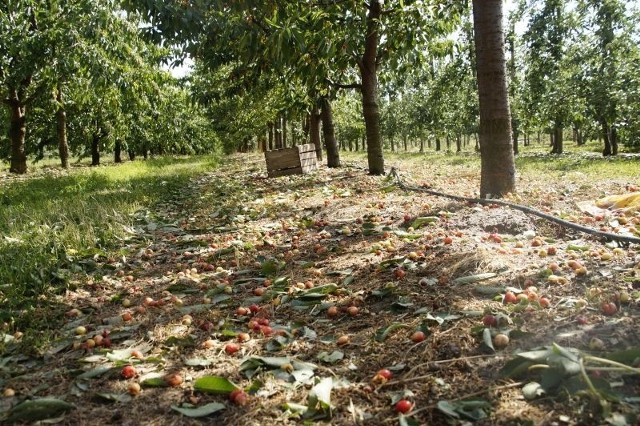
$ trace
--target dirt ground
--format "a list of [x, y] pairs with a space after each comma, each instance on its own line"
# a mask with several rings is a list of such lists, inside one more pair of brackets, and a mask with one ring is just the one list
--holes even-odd
[[[94, 258], [94, 272], [78, 275], [77, 289], [59, 301], [68, 308], [65, 328], [42, 356], [26, 356], [10, 343], [0, 365], [6, 371], [4, 385], [16, 394], [0, 399], [4, 411], [27, 397], [54, 397], [74, 406], [69, 410], [54, 403], [43, 409], [64, 425], [288, 425], [309, 422], [336, 425], [430, 424], [537, 425], [633, 424], [640, 384], [638, 370], [622, 374], [607, 363], [583, 370], [602, 393], [575, 390], [576, 379], [586, 388], [581, 373], [561, 378], [556, 388], [532, 398], [522, 390], [528, 383], [545, 381], [544, 370], [557, 372], [557, 357], [507, 378], [502, 369], [519, 353], [556, 344], [578, 354], [571, 367], [620, 351], [638, 348], [638, 254], [635, 246], [618, 246], [510, 208], [472, 204], [401, 189], [389, 178], [368, 176], [363, 164], [351, 163], [339, 169], [322, 168], [308, 175], [268, 179], [261, 157], [245, 155], [201, 177], [152, 211], [142, 212], [117, 258]], [[634, 182], [610, 181], [593, 187], [569, 180], [552, 187], [542, 180], [518, 183], [524, 190], [508, 200], [611, 233], [634, 231], [638, 218], [606, 211], [586, 213], [577, 204], [593, 201], [594, 193], [616, 193]], [[407, 183], [471, 197], [479, 184], [475, 172], [445, 177], [428, 163], [399, 166], [400, 177]], [[233, 404], [224, 383], [231, 383], [247, 392], [246, 404]], [[209, 407], [212, 414], [188, 417], [175, 409]], [[408, 415], [399, 414], [393, 406], [402, 398], [414, 405]], [[507, 290], [525, 300], [508, 304]], [[133, 377], [123, 378], [123, 367], [134, 366]], [[199, 379], [211, 376], [223, 378], [213, 385]], [[376, 375], [384, 368], [393, 374], [389, 380]], [[508, 343], [495, 341], [496, 334], [508, 335]]]

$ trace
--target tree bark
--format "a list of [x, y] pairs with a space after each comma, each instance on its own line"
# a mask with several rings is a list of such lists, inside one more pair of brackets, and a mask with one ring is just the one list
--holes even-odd
[[274, 124], [272, 123], [268, 123], [268, 150], [270, 151], [274, 149]]
[[133, 149], [129, 149], [128, 152], [129, 159], [130, 161], [134, 161], [136, 157], [136, 154], [134, 150]]
[[11, 146], [10, 173], [25, 174], [27, 171], [27, 158], [25, 150], [26, 124], [26, 108], [19, 98], [17, 90], [11, 90], [10, 97], [7, 102], [10, 112], [10, 118], [9, 135]]
[[331, 168], [340, 167], [340, 157], [338, 144], [336, 139], [332, 111], [330, 101], [326, 96], [321, 99], [321, 110], [323, 134], [327, 151], [327, 166]]
[[369, 173], [373, 175], [380, 175], [384, 174], [384, 162], [381, 137], [380, 132], [380, 115], [378, 102], [377, 85], [377, 52], [379, 40], [379, 21], [382, 14], [382, 5], [380, 0], [372, 0], [368, 8], [368, 12], [366, 20], [367, 26], [364, 53], [362, 57], [358, 62], [361, 78], [361, 84], [363, 115], [365, 123], [367, 150]]
[[506, 78], [506, 62], [504, 48], [504, 36], [502, 27], [503, 13], [503, 0], [473, 0], [474, 37], [477, 59], [477, 73], [480, 113], [480, 131], [481, 175], [480, 194], [481, 198], [492, 197], [500, 197], [515, 190], [515, 166], [511, 128], [511, 121]]
[[56, 99], [58, 106], [56, 113], [56, 131], [58, 142], [58, 150], [62, 168], [68, 169], [69, 165], [69, 151], [67, 133], [66, 125], [67, 123], [67, 118], [63, 100], [62, 92], [59, 86], [56, 93]]
[[287, 132], [287, 119], [286, 112], [283, 112], [281, 118], [282, 118], [281, 122], [282, 128], [282, 148], [286, 148], [287, 146], [288, 141]]
[[556, 122], [554, 126], [553, 133], [553, 139], [552, 145], [553, 147], [551, 153], [556, 154], [563, 154], [563, 134], [564, 128], [560, 122]]
[[99, 147], [100, 141], [100, 135], [96, 132], [92, 135], [91, 148], [91, 153], [92, 161], [91, 166], [99, 166], [100, 164], [100, 151]]
[[116, 140], [115, 142], [114, 149], [114, 162], [117, 163], [122, 163], [122, 144], [120, 140]]
[[314, 105], [310, 112], [309, 121], [309, 131], [310, 141], [315, 147], [317, 161], [320, 162], [323, 160], [322, 151], [322, 145], [320, 135], [320, 115], [317, 106]]

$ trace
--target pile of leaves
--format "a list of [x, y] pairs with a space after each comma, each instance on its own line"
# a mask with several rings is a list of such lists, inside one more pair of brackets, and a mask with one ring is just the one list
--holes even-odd
[[[506, 208], [474, 205], [402, 190], [389, 179], [369, 176], [356, 164], [333, 170], [324, 168], [308, 175], [267, 179], [261, 158], [244, 156], [176, 191], [152, 211], [141, 211], [118, 253], [86, 252], [74, 257], [73, 290], [58, 300], [65, 323], [47, 348], [36, 354], [25, 352], [20, 329], [2, 334], [0, 415], [4, 425], [56, 419], [69, 424], [193, 424], [191, 418], [214, 418], [216, 423], [243, 425], [317, 423], [344, 424], [513, 424], [591, 424], [606, 421], [616, 425], [637, 424], [640, 348], [636, 332], [640, 281], [636, 248], [614, 246]], [[572, 202], [592, 199], [588, 189], [572, 198], [554, 197], [541, 181], [511, 200], [612, 232], [635, 233], [639, 218], [634, 212], [585, 214]], [[476, 184], [473, 176], [443, 179], [439, 184], [446, 192], [466, 196]], [[430, 171], [424, 167], [403, 175], [419, 184]]]

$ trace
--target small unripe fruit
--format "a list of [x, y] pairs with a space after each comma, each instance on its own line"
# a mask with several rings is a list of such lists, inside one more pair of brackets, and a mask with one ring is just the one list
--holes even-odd
[[601, 305], [601, 309], [604, 315], [610, 316], [614, 315], [617, 311], [617, 307], [614, 303], [608, 302], [610, 303], [604, 303]]
[[11, 388], [5, 388], [3, 391], [3, 397], [8, 398], [15, 396], [15, 390]]
[[127, 308], [131, 306], [131, 300], [127, 298], [126, 298], [122, 300], [122, 306], [126, 308]]
[[131, 353], [131, 357], [134, 358], [139, 359], [143, 359], [144, 357], [140, 350], [133, 350]]
[[337, 316], [339, 313], [338, 309], [336, 306], [332, 306], [327, 309], [327, 315], [332, 318]]
[[75, 330], [75, 334], [78, 335], [84, 335], [88, 332], [87, 331], [86, 327], [82, 326], [78, 326]]
[[247, 404], [248, 400], [248, 396], [243, 390], [237, 389], [231, 392], [229, 397], [232, 402], [234, 404], [242, 406]]
[[550, 305], [550, 301], [549, 299], [545, 297], [541, 297], [538, 301], [541, 307], [546, 308], [548, 308]]
[[412, 334], [411, 339], [414, 343], [418, 343], [424, 341], [426, 337], [424, 332], [421, 331], [417, 331]]
[[380, 384], [385, 383], [393, 378], [393, 374], [390, 370], [386, 369], [380, 369], [376, 374], [373, 379], [373, 383], [375, 383]]
[[123, 321], [127, 322], [132, 320], [132, 314], [129, 312], [124, 312], [121, 316]]
[[505, 304], [509, 304], [509, 303], [513, 304], [517, 303], [517, 299], [516, 295], [512, 292], [510, 291], [505, 292], [504, 301]]
[[183, 380], [182, 376], [176, 373], [166, 375], [164, 379], [167, 384], [172, 387], [176, 387], [182, 384]]
[[202, 346], [207, 349], [210, 349], [214, 347], [215, 345], [215, 341], [211, 339], [208, 339], [202, 343]]
[[394, 407], [397, 412], [404, 414], [408, 413], [413, 408], [413, 404], [409, 401], [404, 399], [397, 402]]
[[136, 369], [131, 365], [127, 365], [122, 368], [121, 372], [121, 376], [126, 379], [134, 378], [137, 373], [136, 374]]
[[237, 335], [237, 340], [240, 342], [246, 342], [250, 340], [251, 338], [249, 334], [244, 332], [242, 332]]
[[509, 343], [509, 339], [507, 335], [503, 334], [498, 334], [494, 337], [493, 342], [495, 347], [498, 348], [502, 348], [506, 347]]
[[350, 340], [349, 336], [345, 335], [341, 335], [343, 336], [338, 337], [337, 342], [336, 340], [337, 345], [342, 346], [347, 344], [351, 341]]
[[236, 343], [228, 343], [225, 347], [225, 352], [229, 355], [231, 355], [239, 351], [240, 350], [240, 346]]
[[236, 315], [240, 316], [244, 316], [248, 315], [250, 311], [247, 308], [243, 307], [238, 307], [236, 310]]
[[134, 395], [139, 395], [141, 392], [141, 387], [139, 383], [135, 382], [129, 384], [127, 389], [129, 394]]
[[495, 327], [498, 325], [498, 321], [496, 317], [493, 315], [485, 315], [483, 318], [483, 324], [487, 327]]
[[359, 311], [358, 307], [354, 306], [351, 306], [347, 308], [347, 311], [350, 316], [355, 316], [357, 315]]

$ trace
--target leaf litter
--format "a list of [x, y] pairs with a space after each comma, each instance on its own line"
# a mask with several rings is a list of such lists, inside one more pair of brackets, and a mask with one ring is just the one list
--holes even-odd
[[[66, 295], [68, 323], [44, 357], [18, 354], [19, 340], [3, 334], [5, 349], [0, 364], [5, 395], [0, 409], [5, 422], [27, 422], [61, 417], [69, 424], [192, 424], [191, 418], [213, 417], [218, 424], [297, 424], [299, 419], [334, 424], [440, 424], [444, 423], [507, 424], [528, 420], [543, 423], [583, 424], [605, 419], [616, 424], [635, 424], [638, 400], [637, 349], [638, 256], [633, 247], [615, 247], [547, 224], [508, 209], [471, 205], [402, 190], [352, 164], [338, 170], [322, 169], [310, 175], [265, 179], [258, 157], [242, 157], [193, 181], [190, 187], [174, 193], [152, 211], [143, 211], [117, 255], [91, 256], [91, 271], [75, 274], [79, 289]], [[632, 214], [587, 215], [567, 200], [554, 198], [544, 184], [533, 182], [515, 201], [609, 230], [622, 227], [632, 233], [639, 217]], [[440, 181], [448, 192], [467, 196], [476, 183], [469, 177]], [[415, 404], [407, 415], [395, 414], [392, 403], [403, 397]], [[247, 405], [236, 405], [229, 398], [235, 390], [248, 393]], [[410, 170], [416, 179], [429, 177], [429, 166]], [[379, 382], [376, 373], [383, 368], [393, 372], [393, 378]], [[507, 346], [498, 346], [496, 335], [508, 336]], [[411, 341], [416, 330], [425, 333], [424, 341]], [[123, 368], [133, 365], [134, 375], [125, 379]], [[140, 393], [131, 392], [133, 382], [142, 385]], [[588, 200], [590, 192], [573, 194]]]

